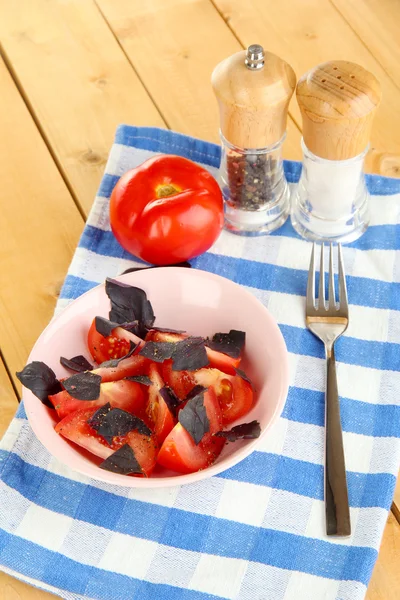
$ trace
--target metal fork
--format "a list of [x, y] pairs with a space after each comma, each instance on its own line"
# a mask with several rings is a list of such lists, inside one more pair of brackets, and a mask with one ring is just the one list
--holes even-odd
[[325, 346], [327, 366], [325, 405], [325, 506], [327, 535], [350, 536], [351, 530], [345, 464], [335, 361], [334, 344], [338, 337], [344, 333], [348, 326], [348, 305], [346, 285], [341, 246], [338, 243], [338, 275], [339, 285], [338, 304], [336, 304], [333, 263], [333, 247], [330, 243], [329, 264], [328, 304], [325, 300], [324, 245], [321, 245], [319, 291], [317, 303], [315, 296], [315, 244], [313, 244], [308, 278], [306, 302], [306, 324], [313, 334], [323, 342]]

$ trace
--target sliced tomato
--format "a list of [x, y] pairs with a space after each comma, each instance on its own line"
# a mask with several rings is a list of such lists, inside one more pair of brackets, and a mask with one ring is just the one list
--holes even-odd
[[209, 387], [207, 391], [204, 395], [204, 406], [206, 407], [207, 415], [209, 420], [210, 426], [209, 432], [206, 433], [200, 443], [208, 458], [208, 464], [212, 464], [219, 455], [225, 443], [224, 439], [220, 437], [215, 437], [214, 434], [223, 429], [223, 418], [222, 411], [213, 387]]
[[[211, 368], [216, 368], [224, 372], [232, 375], [236, 375], [235, 369], [239, 367], [241, 361], [241, 357], [237, 358], [233, 358], [223, 353], [213, 350], [206, 346], [206, 350], [210, 365]], [[146, 341], [155, 341], [178, 342], [189, 336], [186, 334], [180, 334], [151, 330], [146, 337]]]
[[159, 393], [160, 389], [165, 386], [165, 384], [159, 372], [156, 364], [152, 363], [149, 369], [149, 376], [153, 384], [149, 388], [149, 396], [146, 410], [147, 416], [155, 433], [159, 444], [161, 445], [173, 428], [175, 424], [175, 420], [163, 398]]
[[144, 341], [132, 333], [120, 327], [115, 328], [108, 337], [103, 337], [96, 329], [94, 318], [88, 333], [88, 347], [93, 358], [98, 364], [111, 359], [117, 359], [123, 357], [129, 352], [130, 346], [130, 342], [132, 342], [140, 347], [144, 345]]
[[129, 444], [133, 451], [137, 460], [143, 471], [144, 475], [149, 476], [154, 468], [156, 461], [158, 446], [154, 436], [148, 436], [141, 434], [136, 431], [129, 432], [126, 436], [115, 437], [111, 446], [93, 429], [88, 425], [88, 421], [93, 415], [98, 408], [87, 408], [75, 412], [68, 415], [56, 425], [55, 431], [59, 434], [71, 441], [84, 448], [93, 454], [104, 459], [108, 457], [125, 444]]
[[147, 375], [151, 361], [148, 359], [138, 354], [136, 354], [120, 361], [117, 366], [112, 368], [106, 367], [100, 367], [92, 371], [94, 373], [101, 376], [103, 383], [120, 380], [126, 377], [138, 375]]
[[206, 409], [208, 420], [209, 418], [210, 427], [209, 432], [206, 434], [201, 442], [203, 444], [207, 443], [208, 439], [207, 436], [215, 433], [221, 431], [223, 423], [223, 418], [222, 411], [215, 392], [213, 387], [209, 387], [204, 394], [204, 405]]
[[235, 369], [239, 367], [241, 361], [241, 357], [235, 358], [229, 356], [223, 353], [213, 350], [207, 346], [206, 348], [207, 354], [211, 368], [215, 368], [220, 370], [227, 374], [236, 375]]
[[62, 419], [55, 427], [55, 431], [59, 434], [82, 447], [88, 450], [94, 454], [105, 459], [113, 453], [113, 449], [108, 444], [102, 437], [98, 435], [96, 431], [89, 426], [87, 422], [93, 415], [98, 408], [89, 407], [71, 413]]
[[233, 376], [216, 369], [210, 368], [206, 368], [191, 372], [187, 371], [172, 371], [172, 361], [165, 361], [161, 367], [163, 378], [166, 384], [172, 388], [179, 398], [183, 400], [196, 384], [200, 384], [207, 388], [213, 387], [222, 410], [223, 420], [224, 424], [230, 423], [245, 415], [252, 408], [254, 400], [252, 386], [238, 375]]
[[197, 447], [192, 438], [179, 422], [178, 422], [167, 437], [162, 445], [157, 458], [157, 462], [162, 466], [168, 469], [182, 473], [190, 473], [198, 471], [205, 468], [209, 465], [207, 454], [199, 444]]
[[[155, 466], [159, 448], [159, 446], [155, 435], [148, 436], [141, 434], [137, 431], [131, 431], [126, 436], [126, 443], [128, 443], [134, 452], [136, 458], [142, 469], [144, 474], [148, 477], [152, 472]], [[121, 445], [121, 438], [118, 438]]]
[[210, 428], [209, 432], [205, 434], [199, 445], [196, 445], [189, 433], [184, 429], [180, 423], [177, 423], [162, 445], [157, 459], [158, 463], [166, 468], [183, 473], [192, 473], [203, 469], [211, 465], [219, 455], [225, 443], [223, 438], [214, 437], [213, 434], [222, 429], [222, 414], [214, 391], [210, 388], [204, 395], [204, 404], [210, 423]]
[[249, 412], [253, 405], [254, 401], [252, 386], [239, 375], [232, 376], [215, 369], [210, 369], [201, 369], [193, 373], [194, 381], [198, 384], [208, 387], [212, 386], [215, 392], [222, 411], [222, 415], [224, 424], [232, 423]]
[[93, 401], [79, 400], [74, 398], [65, 390], [49, 397], [60, 419], [77, 410], [100, 407], [109, 402], [113, 408], [119, 408], [139, 416], [144, 412], [146, 401], [146, 396], [140, 384], [126, 380], [106, 383], [102, 383], [100, 387], [100, 393], [99, 398]]
[[145, 337], [145, 341], [166, 342], [176, 342], [183, 339], [188, 336], [184, 334], [178, 334], [170, 332], [163, 332], [155, 330], [150, 330]]
[[176, 395], [182, 400], [186, 397], [196, 384], [193, 376], [193, 372], [185, 371], [174, 371], [172, 368], [172, 360], [168, 360], [161, 364], [161, 373], [165, 384], [172, 388]]

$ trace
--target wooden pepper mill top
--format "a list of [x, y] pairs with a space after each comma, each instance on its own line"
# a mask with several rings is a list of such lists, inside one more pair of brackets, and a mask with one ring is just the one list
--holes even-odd
[[260, 45], [252, 45], [245, 51], [238, 52], [219, 63], [214, 70], [212, 76], [212, 85], [219, 104], [221, 132], [228, 142], [240, 148], [251, 149], [265, 148], [278, 142], [283, 136], [286, 130], [288, 104], [295, 88], [296, 82], [296, 76], [289, 64], [274, 54], [264, 51]]
[[303, 139], [308, 149], [314, 154], [325, 159], [336, 160], [345, 160], [361, 154], [366, 148], [369, 142], [373, 118], [381, 99], [381, 87], [375, 76], [357, 64], [346, 61], [331, 61], [319, 65], [302, 76], [297, 85], [296, 93], [303, 120]]

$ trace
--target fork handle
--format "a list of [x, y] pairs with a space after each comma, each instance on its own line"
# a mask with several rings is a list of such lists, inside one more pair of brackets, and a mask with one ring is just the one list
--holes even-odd
[[351, 534], [350, 516], [348, 499], [348, 495], [341, 423], [334, 350], [327, 351], [327, 374], [326, 397], [326, 422], [325, 485], [325, 503], [327, 535], [347, 536]]

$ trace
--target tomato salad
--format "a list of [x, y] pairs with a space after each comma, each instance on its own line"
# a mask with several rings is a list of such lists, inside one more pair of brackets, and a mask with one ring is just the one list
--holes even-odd
[[235, 421], [245, 416], [255, 403], [251, 381], [240, 368], [245, 342], [245, 333], [237, 330], [216, 334], [210, 338], [190, 335], [186, 332], [157, 327], [152, 306], [144, 290], [107, 278], [105, 288], [111, 303], [109, 318], [95, 317], [88, 331], [88, 349], [96, 365], [80, 355], [68, 359], [61, 356], [60, 363], [75, 374], [59, 380], [51, 368], [38, 360], [28, 364], [17, 376], [43, 403], [57, 414], [55, 432], [101, 459], [99, 467], [120, 474], [148, 477], [160, 467], [180, 473], [191, 473], [207, 468], [217, 459], [225, 443], [245, 438], [257, 438], [260, 434], [260, 426], [257, 420], [228, 428]]

